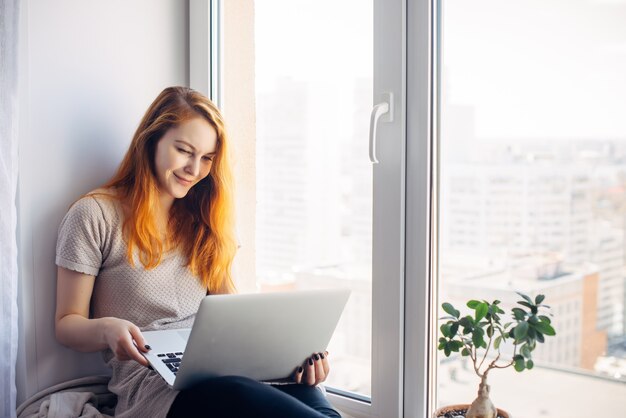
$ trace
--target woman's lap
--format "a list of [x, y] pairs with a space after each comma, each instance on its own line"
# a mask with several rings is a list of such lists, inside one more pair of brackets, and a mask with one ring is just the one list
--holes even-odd
[[228, 376], [209, 379], [188, 390], [180, 392], [174, 401], [168, 414], [168, 418], [190, 417], [234, 418], [257, 417], [288, 418], [286, 417], [312, 418], [341, 417], [328, 402], [322, 392], [314, 387], [294, 384], [290, 385], [271, 386], [246, 378], [238, 376]]

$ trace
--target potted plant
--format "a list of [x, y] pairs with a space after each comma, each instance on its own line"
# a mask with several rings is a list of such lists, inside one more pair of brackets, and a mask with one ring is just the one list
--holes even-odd
[[[460, 352], [461, 356], [469, 358], [473, 364], [474, 371], [480, 379], [477, 398], [469, 405], [464, 405], [467, 410], [464, 418], [495, 418], [499, 415], [508, 418], [509, 414], [495, 408], [489, 397], [490, 388], [486, 381], [490, 370], [512, 367], [518, 372], [533, 369], [532, 353], [538, 343], [543, 343], [546, 336], [552, 336], [556, 334], [547, 313], [550, 307], [541, 303], [545, 300], [545, 295], [537, 295], [534, 300], [521, 293], [517, 293], [524, 299], [517, 302], [518, 306], [511, 309], [511, 321], [505, 323], [504, 310], [499, 306], [501, 302], [496, 299], [492, 302], [473, 300], [467, 301], [467, 306], [474, 311], [474, 315], [461, 316], [461, 312], [449, 303], [443, 303], [442, 308], [449, 315], [441, 319], [448, 321], [440, 326], [442, 336], [439, 340], [438, 348], [448, 357], [454, 352]], [[501, 348], [509, 340], [513, 346], [512, 356], [503, 356]], [[451, 407], [442, 408], [435, 413], [435, 417], [456, 416], [449, 413]], [[459, 410], [463, 405], [454, 406]]]

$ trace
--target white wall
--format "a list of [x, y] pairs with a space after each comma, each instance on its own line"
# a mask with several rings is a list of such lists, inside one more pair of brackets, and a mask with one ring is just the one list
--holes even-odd
[[188, 2], [179, 0], [54, 0], [25, 0], [22, 4], [20, 89], [21, 93], [18, 204], [18, 233], [20, 280], [20, 345], [17, 374], [18, 404], [34, 393], [53, 384], [83, 375], [106, 372], [99, 354], [80, 354], [59, 345], [54, 338], [55, 265], [54, 258], [57, 229], [60, 221], [70, 204], [82, 194], [101, 184], [112, 175], [129, 143], [135, 128], [150, 103], [163, 88], [170, 85], [188, 85]]

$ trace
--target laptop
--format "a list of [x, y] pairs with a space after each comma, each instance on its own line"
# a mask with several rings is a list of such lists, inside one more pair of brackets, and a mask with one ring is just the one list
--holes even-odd
[[152, 349], [147, 353], [143, 353], [154, 370], [158, 372], [168, 384], [177, 390], [188, 388], [209, 377], [232, 375], [239, 375], [262, 381], [286, 381], [307, 358], [316, 353], [325, 351], [349, 297], [350, 291], [346, 289], [328, 289], [271, 293], [216, 295], [207, 296], [202, 301], [191, 329], [147, 331], [142, 334]]

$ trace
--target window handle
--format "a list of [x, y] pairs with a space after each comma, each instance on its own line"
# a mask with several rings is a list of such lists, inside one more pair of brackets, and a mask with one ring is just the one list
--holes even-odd
[[376, 146], [377, 128], [379, 120], [383, 122], [393, 122], [393, 93], [385, 93], [384, 96], [385, 101], [382, 102], [375, 105], [372, 110], [370, 120], [369, 145], [369, 151], [370, 161], [375, 164], [378, 163], [376, 155]]

